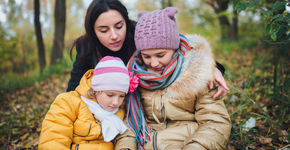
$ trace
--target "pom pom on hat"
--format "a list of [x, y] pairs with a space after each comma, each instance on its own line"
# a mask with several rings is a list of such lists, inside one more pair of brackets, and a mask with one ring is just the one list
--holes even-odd
[[147, 12], [145, 11], [138, 14], [138, 20], [135, 31], [135, 37], [134, 37], [136, 48], [138, 51], [146, 49], [154, 49], [158, 48], [169, 49], [178, 49], [180, 40], [179, 39], [179, 34], [175, 18], [174, 16], [179, 11], [175, 8], [173, 7], [169, 7], [162, 10], [156, 10], [151, 12]]

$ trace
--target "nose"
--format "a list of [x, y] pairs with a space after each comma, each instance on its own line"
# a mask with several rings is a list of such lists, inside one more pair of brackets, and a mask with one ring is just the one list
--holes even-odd
[[157, 59], [153, 58], [152, 57], [151, 63], [151, 67], [153, 67], [153, 68], [158, 66], [159, 65], [159, 61]]
[[118, 104], [118, 97], [114, 97], [112, 101], [112, 105], [115, 106], [119, 105]]
[[112, 40], [116, 40], [118, 37], [118, 35], [114, 29], [112, 29], [111, 32], [111, 38]]

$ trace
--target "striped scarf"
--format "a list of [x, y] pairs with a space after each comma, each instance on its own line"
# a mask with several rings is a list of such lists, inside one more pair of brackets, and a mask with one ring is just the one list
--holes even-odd
[[[181, 70], [183, 62], [183, 57], [186, 52], [190, 50], [186, 37], [180, 34], [180, 44], [179, 48], [173, 56], [171, 61], [165, 68], [161, 75], [156, 73], [148, 72], [142, 66], [137, 63], [136, 58], [139, 52], [137, 50], [129, 61], [128, 65], [128, 69], [139, 77], [140, 86], [146, 89], [154, 90], [155, 89], [161, 89], [166, 87], [173, 83], [178, 76]], [[129, 125], [132, 130], [136, 134], [135, 141], [134, 141], [137, 145], [138, 149], [144, 148], [144, 144], [151, 138], [149, 134], [151, 129], [145, 120], [142, 110], [141, 101], [140, 103], [141, 98], [140, 91], [136, 90], [134, 93], [130, 93], [128, 97], [127, 110], [127, 120]]]

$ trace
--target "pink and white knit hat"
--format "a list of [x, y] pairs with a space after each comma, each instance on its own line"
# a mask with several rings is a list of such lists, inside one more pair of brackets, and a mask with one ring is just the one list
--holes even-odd
[[95, 91], [101, 91], [112, 90], [121, 91], [127, 93], [128, 93], [130, 81], [129, 72], [127, 68], [121, 59], [117, 57], [107, 56], [103, 58], [102, 58], [96, 66], [94, 72], [91, 82], [91, 88]]

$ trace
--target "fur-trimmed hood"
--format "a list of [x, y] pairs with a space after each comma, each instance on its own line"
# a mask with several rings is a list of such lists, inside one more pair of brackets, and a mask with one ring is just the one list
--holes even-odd
[[179, 96], [186, 97], [190, 97], [194, 95], [196, 96], [198, 94], [204, 92], [206, 88], [207, 89], [209, 81], [213, 80], [213, 71], [215, 66], [215, 62], [213, 56], [211, 48], [208, 42], [202, 37], [198, 35], [187, 35], [186, 37], [188, 38], [190, 47], [191, 47], [191, 50], [186, 53], [184, 57], [184, 61], [182, 67], [181, 72], [175, 82], [170, 85], [167, 89], [166, 93], [170, 94], [171, 96], [169, 97], [181, 97]]

